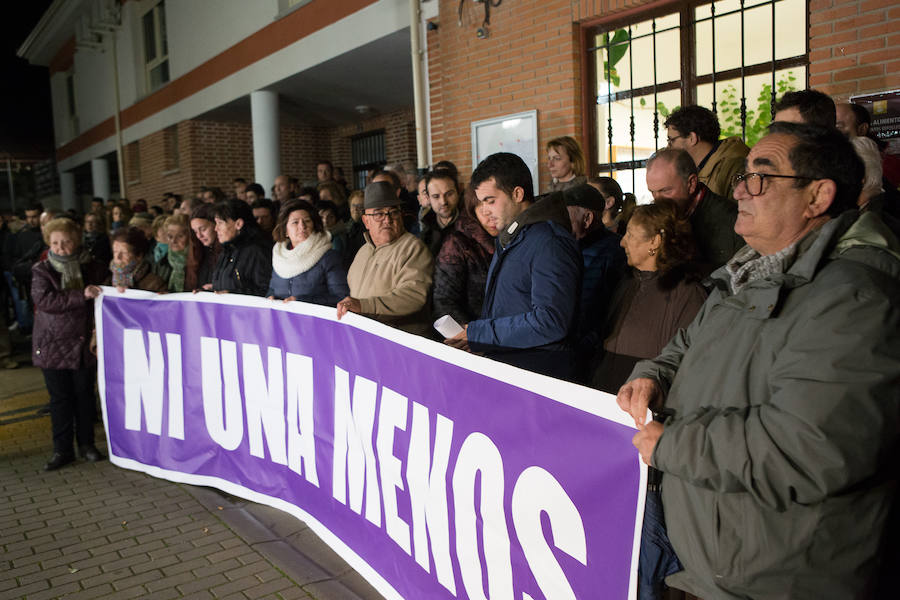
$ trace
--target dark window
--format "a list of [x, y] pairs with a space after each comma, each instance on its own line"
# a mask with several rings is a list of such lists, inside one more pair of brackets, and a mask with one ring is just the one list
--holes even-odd
[[165, 2], [160, 2], [143, 15], [142, 22], [144, 45], [144, 56], [148, 90], [154, 91], [169, 80], [168, 50], [166, 29], [165, 10]]
[[385, 141], [384, 130], [355, 136], [351, 140], [352, 160], [355, 189], [363, 189], [366, 184], [366, 175], [369, 170], [383, 167], [386, 163]]

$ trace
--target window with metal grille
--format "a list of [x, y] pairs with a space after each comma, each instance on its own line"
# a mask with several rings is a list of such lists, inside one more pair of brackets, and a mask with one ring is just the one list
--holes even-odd
[[355, 136], [351, 140], [352, 163], [354, 174], [354, 189], [365, 189], [367, 172], [372, 169], [379, 169], [386, 164], [385, 137], [385, 130], [375, 131]]
[[165, 12], [165, 4], [162, 0], [142, 16], [145, 68], [148, 91], [153, 91], [169, 81], [168, 51]]
[[664, 122], [669, 113], [680, 106], [696, 104], [712, 109], [718, 115], [723, 137], [740, 136], [751, 146], [766, 131], [775, 101], [786, 91], [806, 88], [808, 59], [807, 26], [807, 0], [726, 0], [670, 3], [624, 21], [610, 21], [591, 28], [586, 37], [589, 84], [594, 104], [588, 104], [585, 117], [593, 136], [588, 140], [592, 175], [607, 174], [617, 179], [623, 190], [632, 192], [646, 200], [645, 166], [648, 156], [667, 144]]

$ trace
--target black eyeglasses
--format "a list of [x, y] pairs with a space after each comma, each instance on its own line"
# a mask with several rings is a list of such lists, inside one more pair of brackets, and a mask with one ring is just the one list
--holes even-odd
[[773, 174], [767, 173], [750, 172], [750, 173], [739, 174], [735, 175], [732, 181], [732, 188], [736, 189], [741, 182], [746, 183], [747, 191], [751, 196], [757, 196], [762, 194], [764, 181], [767, 178], [776, 178], [789, 179], [806, 180], [811, 181], [815, 179], [811, 177], [790, 175]]
[[679, 136], [667, 137], [667, 146], [671, 147], [675, 141], [675, 140], [686, 137], [687, 136], [681, 135], [677, 135]]
[[377, 222], [384, 221], [386, 218], [393, 219], [397, 217], [401, 214], [401, 210], [397, 208], [393, 208], [388, 210], [383, 211], [379, 211], [368, 213], [363, 214], [373, 219]]

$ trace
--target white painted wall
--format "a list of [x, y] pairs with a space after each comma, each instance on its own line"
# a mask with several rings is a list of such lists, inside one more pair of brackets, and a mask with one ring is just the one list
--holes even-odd
[[[122, 131], [124, 145], [186, 119], [190, 119], [222, 105], [261, 89], [353, 49], [400, 30], [408, 26], [408, 0], [381, 0], [266, 57]], [[169, 0], [166, 4], [171, 80], [176, 78], [272, 21], [277, 9], [277, 0], [180, 0]], [[122, 27], [118, 36], [121, 104], [123, 110], [146, 95], [144, 80], [141, 17], [155, 4], [154, 0], [131, 0], [122, 6]], [[108, 52], [89, 59], [86, 50], [76, 52], [76, 79], [83, 68], [97, 70], [89, 78], [95, 87], [84, 88], [84, 101], [96, 102], [96, 106], [86, 107], [86, 114], [81, 116], [81, 95], [79, 105], [82, 132], [113, 115], [114, 100], [111, 79], [104, 80], [105, 74], [110, 74]], [[60, 162], [61, 169], [70, 169], [111, 151], [115, 146], [115, 139], [111, 137]], [[213, 34], [212, 25], [228, 30], [228, 23], [244, 23], [238, 15], [239, 7], [249, 23], [259, 23], [240, 35]], [[198, 48], [198, 38], [215, 40], [216, 47], [208, 45]], [[199, 23], [201, 13], [209, 24]], [[172, 29], [182, 27], [182, 32], [176, 33]], [[187, 22], [189, 33], [183, 30]], [[217, 18], [224, 13], [228, 18]], [[250, 17], [251, 8], [256, 16]]]
[[190, 0], [179, 2], [167, 1], [166, 6], [171, 79], [175, 79], [199, 66], [275, 20], [278, 10], [278, 0]]
[[56, 146], [60, 146], [75, 137], [71, 129], [67, 113], [66, 80], [67, 74], [63, 72], [59, 72], [53, 74], [50, 78], [50, 83], [52, 114], [54, 135]]
[[112, 61], [110, 53], [84, 49], [76, 51], [74, 58], [75, 90], [76, 106], [80, 129], [82, 133], [101, 123], [113, 115], [114, 109]]

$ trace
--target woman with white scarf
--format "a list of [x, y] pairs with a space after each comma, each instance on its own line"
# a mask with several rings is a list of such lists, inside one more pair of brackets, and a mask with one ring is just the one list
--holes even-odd
[[267, 295], [271, 299], [281, 299], [286, 302], [295, 300], [324, 305], [333, 306], [349, 294], [346, 271], [343, 266], [340, 254], [332, 248], [331, 234], [325, 230], [317, 210], [309, 203], [303, 200], [290, 200], [282, 206], [273, 234], [276, 241], [272, 251], [272, 274]]
[[104, 265], [94, 260], [81, 244], [81, 228], [69, 218], [55, 218], [43, 227], [43, 235], [49, 249], [47, 258], [32, 267], [32, 296], [35, 308], [34, 328], [32, 333], [33, 365], [42, 369], [49, 396], [54, 453], [44, 470], [54, 470], [74, 461], [73, 442], [77, 441], [81, 458], [91, 462], [104, 459], [94, 444], [94, 423], [96, 416], [94, 393], [94, 378], [96, 374], [96, 360], [89, 347], [93, 325], [93, 300], [102, 292], [97, 284], [102, 282], [107, 272]]

